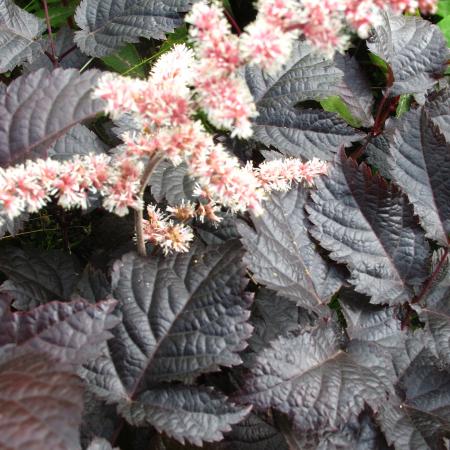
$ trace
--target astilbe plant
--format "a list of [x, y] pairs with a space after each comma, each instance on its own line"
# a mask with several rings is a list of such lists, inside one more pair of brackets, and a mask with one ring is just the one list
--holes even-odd
[[[445, 37], [433, 23], [450, 12], [442, 1], [260, 0], [255, 3], [176, 0], [82, 0], [76, 8], [63, 1], [67, 26], [60, 22], [53, 2], [32, 2], [23, 9], [11, 0], [0, 0], [0, 228], [3, 235], [0, 254], [0, 448], [18, 449], [95, 450], [118, 448], [123, 450], [199, 448], [227, 450], [380, 449], [412, 450], [445, 448], [450, 438], [450, 103], [447, 67], [450, 55]], [[236, 14], [244, 5], [253, 21]]]

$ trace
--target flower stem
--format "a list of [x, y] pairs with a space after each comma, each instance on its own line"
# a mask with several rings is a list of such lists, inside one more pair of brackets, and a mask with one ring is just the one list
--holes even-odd
[[232, 26], [236, 32], [238, 36], [243, 33], [237, 22], [234, 18], [232, 14], [225, 8], [224, 7], [224, 11], [225, 15]]
[[50, 47], [51, 51], [50, 52], [46, 52], [44, 53], [48, 56], [52, 63], [54, 67], [59, 67], [59, 64], [58, 59], [56, 55], [56, 49], [52, 31], [51, 24], [48, 7], [47, 0], [41, 0], [44, 10], [47, 28], [48, 33], [50, 41]]
[[[141, 181], [140, 188], [138, 194], [139, 199], [143, 202], [144, 193], [153, 172], [157, 166], [163, 159], [163, 154], [157, 153], [150, 158], [142, 176]], [[135, 219], [135, 228], [137, 244], [137, 250], [139, 255], [145, 257], [147, 256], [143, 230], [143, 209], [141, 208], [136, 210], [134, 215]]]

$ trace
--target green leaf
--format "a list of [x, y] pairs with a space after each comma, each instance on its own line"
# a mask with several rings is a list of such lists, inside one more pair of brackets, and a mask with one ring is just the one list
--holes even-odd
[[223, 7], [230, 13], [232, 14], [232, 8], [229, 0], [222, 0]]
[[122, 75], [127, 75], [131, 73], [140, 67], [158, 58], [163, 54], [172, 49], [173, 46], [177, 44], [187, 43], [188, 37], [187, 28], [185, 24], [180, 27], [175, 29], [173, 33], [168, 34], [168, 38], [162, 44], [159, 51], [153, 54], [149, 57], [139, 62], [139, 63], [122, 73]]
[[125, 71], [128, 75], [135, 76], [143, 79], [146, 75], [146, 66], [141, 64], [141, 57], [133, 44], [127, 44], [126, 46], [111, 56], [106, 56], [101, 59], [107, 66], [116, 72], [124, 75]]
[[166, 39], [163, 43], [160, 48], [159, 54], [162, 54], [170, 50], [174, 45], [179, 44], [187, 43], [188, 39], [188, 32], [186, 24], [184, 24], [177, 28], [171, 33], [168, 34]]
[[450, 48], [450, 15], [444, 18], [444, 19], [437, 23], [437, 25], [440, 29], [445, 37], [447, 41], [447, 44]]
[[[49, 14], [51, 26], [54, 28], [59, 27], [64, 24], [69, 17], [72, 17], [79, 2], [78, 0], [71, 0], [67, 6], [61, 6], [58, 2], [55, 6], [51, 5], [52, 2], [49, 1]], [[43, 9], [39, 8], [35, 13], [35, 15], [41, 18], [45, 18], [45, 13]]]
[[328, 112], [335, 112], [341, 117], [350, 125], [358, 129], [361, 125], [361, 122], [352, 115], [345, 104], [339, 96], [331, 96], [321, 101], [320, 103], [324, 110]]
[[396, 115], [397, 117], [401, 117], [402, 115], [410, 110], [410, 108], [413, 97], [411, 94], [404, 94], [400, 96], [400, 98], [396, 111]]
[[387, 74], [388, 70], [388, 65], [383, 59], [372, 53], [369, 53], [369, 56], [372, 63], [380, 69], [385, 74]]
[[440, 0], [438, 3], [437, 15], [442, 16], [440, 17], [445, 17], [449, 15], [450, 15], [450, 0]]

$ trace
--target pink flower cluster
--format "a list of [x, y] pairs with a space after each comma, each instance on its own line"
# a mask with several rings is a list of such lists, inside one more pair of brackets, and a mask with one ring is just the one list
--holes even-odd
[[[215, 224], [220, 223], [222, 218], [216, 214], [220, 211], [220, 206], [211, 201], [199, 202], [197, 206], [193, 203], [184, 201], [179, 205], [166, 207], [166, 214], [153, 205], [147, 206], [148, 219], [144, 220], [144, 237], [146, 241], [161, 246], [165, 254], [188, 251], [190, 243], [194, 237], [192, 228], [185, 224], [195, 218], [203, 223], [206, 219]], [[245, 169], [248, 173], [252, 173], [258, 181], [259, 185], [265, 192], [278, 191], [287, 191], [292, 188], [293, 183], [302, 183], [310, 187], [314, 186], [314, 181], [317, 176], [327, 174], [327, 163], [316, 158], [305, 163], [295, 157], [287, 159], [278, 159], [262, 163], [256, 170], [249, 163]], [[209, 194], [208, 189], [200, 189], [198, 193], [208, 198]], [[182, 223], [175, 223], [169, 218], [172, 217]]]
[[172, 252], [187, 252], [189, 249], [189, 243], [193, 240], [194, 236], [191, 228], [183, 224], [175, 223], [171, 220], [156, 207], [152, 205], [148, 205], [147, 209], [148, 219], [143, 220], [143, 231], [145, 241], [161, 246], [161, 247], [166, 255]]
[[[190, 33], [204, 62], [204, 73], [212, 72], [223, 67], [231, 72], [246, 63], [257, 64], [270, 73], [275, 73], [289, 57], [294, 41], [303, 35], [315, 47], [329, 55], [348, 47], [349, 39], [348, 28], [353, 29], [363, 38], [367, 37], [371, 28], [380, 22], [382, 10], [389, 8], [395, 13], [412, 12], [419, 8], [425, 13], [435, 12], [437, 0], [258, 0], [257, 4], [258, 14], [256, 20], [246, 27], [243, 34], [239, 37], [232, 35], [223, 17], [222, 8], [216, 4], [209, 5], [204, 1], [195, 4], [187, 20], [193, 25]], [[204, 93], [213, 92], [212, 82], [210, 90], [208, 85]], [[216, 105], [212, 105], [213, 112]]]
[[[133, 80], [110, 74], [103, 77], [94, 95], [106, 101], [108, 111], [115, 117], [130, 112], [142, 129], [139, 133], [125, 134], [123, 154], [129, 159], [138, 161], [150, 157], [159, 151], [176, 165], [183, 161], [187, 163], [191, 174], [203, 189], [207, 186], [209, 199], [228, 207], [234, 211], [259, 210], [263, 193], [254, 174], [241, 167], [238, 160], [230, 154], [219, 144], [215, 143], [212, 136], [206, 132], [201, 122], [194, 119], [197, 105], [192, 99], [193, 93], [191, 87], [195, 73], [195, 60], [192, 52], [182, 45], [176, 45], [173, 50], [162, 57], [155, 66], [148, 81]], [[251, 97], [244, 102], [253, 105]]]
[[[257, 214], [262, 213], [262, 202], [268, 189], [286, 189], [294, 182], [311, 182], [314, 176], [325, 173], [326, 166], [317, 160], [304, 164], [300, 160], [272, 161], [255, 170], [249, 165], [245, 167], [207, 132], [200, 121], [195, 119], [197, 108], [202, 107], [219, 123], [237, 130], [239, 135], [246, 135], [251, 132], [250, 121], [254, 104], [250, 94], [245, 96], [236, 71], [241, 62], [231, 46], [236, 44], [225, 21], [221, 18], [218, 7], [206, 7], [193, 10], [191, 18], [198, 25], [195, 35], [200, 39], [205, 39], [205, 43], [200, 45], [203, 60], [197, 61], [193, 52], [183, 45], [177, 45], [156, 63], [148, 80], [132, 80], [115, 75], [106, 75], [100, 82], [94, 95], [106, 101], [108, 111], [115, 117], [125, 114], [131, 114], [140, 127], [140, 132], [126, 133], [122, 136], [124, 143], [119, 149], [122, 158], [132, 164], [140, 162], [144, 167], [147, 160], [157, 154], [172, 161], [175, 165], [185, 161], [191, 176], [198, 182], [195, 194], [208, 201], [199, 203], [197, 209], [188, 203], [167, 210], [170, 215], [161, 212], [152, 206], [148, 208], [148, 218], [144, 222], [144, 236], [147, 241], [160, 245], [166, 253], [173, 251], [186, 251], [193, 234], [188, 225], [172, 222], [171, 216], [182, 222], [184, 217], [218, 222], [219, 205], [227, 207], [233, 212], [243, 212], [250, 210]], [[220, 86], [229, 82], [235, 91], [234, 101], [226, 96]], [[208, 83], [217, 85], [210, 93], [205, 90]], [[228, 34], [233, 38], [229, 41], [223, 39]]]
[[58, 199], [58, 204], [67, 209], [80, 207], [85, 210], [89, 205], [89, 194], [97, 194], [104, 197], [103, 207], [119, 215], [125, 215], [128, 211], [128, 207], [140, 208], [141, 206], [136, 194], [138, 189], [140, 173], [142, 168], [122, 159], [115, 159], [103, 154], [97, 155], [77, 156], [68, 161], [57, 161], [52, 159], [28, 161], [24, 164], [0, 170], [0, 202], [1, 208], [0, 217], [15, 218], [26, 212], [32, 213], [37, 211], [53, 198]]
[[313, 187], [315, 178], [320, 175], [326, 175], [328, 170], [327, 163], [316, 158], [304, 163], [299, 158], [289, 158], [287, 159], [280, 159], [264, 162], [255, 170], [257, 178], [266, 191], [287, 191], [291, 188], [293, 183], [303, 183], [308, 186]]
[[224, 17], [222, 8], [215, 4], [211, 5], [201, 2], [194, 5], [191, 12], [185, 20], [192, 24], [190, 31], [190, 37], [195, 43], [195, 50], [197, 58], [196, 69], [196, 75], [194, 81], [198, 101], [202, 109], [206, 112], [211, 123], [218, 127], [232, 130], [232, 136], [238, 136], [244, 138], [251, 137], [252, 131], [250, 119], [256, 117], [257, 113], [253, 99], [244, 80], [238, 75], [238, 71], [247, 62], [241, 56], [239, 49], [239, 38], [231, 32], [230, 25]]
[[[165, 255], [175, 252], [185, 252], [189, 250], [189, 246], [194, 237], [192, 228], [185, 223], [195, 218], [202, 222], [206, 219], [216, 224], [223, 220], [217, 214], [221, 207], [211, 202], [200, 203], [196, 206], [193, 202], [187, 202], [183, 201], [180, 205], [172, 206], [168, 206], [165, 213], [153, 205], [147, 205], [147, 212], [148, 218], [143, 220], [143, 231], [145, 241], [161, 246]], [[170, 217], [176, 219], [178, 223], [174, 222]]]
[[[166, 214], [151, 206], [147, 208], [148, 218], [143, 222], [144, 239], [162, 247], [165, 253], [187, 250], [193, 237], [192, 229], [184, 222], [194, 219], [218, 223], [221, 219], [218, 213], [223, 205], [234, 212], [252, 211], [257, 214], [262, 212], [262, 203], [268, 190], [287, 190], [292, 182], [312, 182], [313, 177], [326, 172], [326, 165], [315, 160], [306, 163], [293, 159], [268, 162], [255, 169], [248, 165], [244, 166], [220, 144], [215, 143], [212, 135], [206, 132], [201, 122], [195, 119], [198, 91], [193, 89], [197, 63], [191, 50], [180, 44], [157, 61], [148, 80], [135, 80], [111, 74], [103, 76], [94, 94], [106, 102], [106, 110], [115, 118], [130, 113], [141, 131], [125, 133], [122, 137], [124, 143], [116, 148], [113, 155], [97, 155], [77, 156], [68, 161], [44, 160], [28, 161], [24, 164], [0, 170], [0, 219], [15, 219], [25, 212], [36, 212], [54, 197], [63, 208], [88, 208], [90, 195], [101, 196], [104, 208], [119, 215], [126, 215], [130, 208], [141, 210], [143, 206], [140, 194], [146, 165], [153, 156], [160, 155], [176, 164], [185, 161], [190, 173], [198, 182], [196, 193], [201, 199], [196, 206], [189, 202], [167, 208]], [[247, 105], [253, 105], [251, 99], [240, 98]], [[234, 121], [232, 127], [250, 126]], [[228, 62], [222, 61], [222, 67], [231, 67]], [[230, 70], [229, 76], [235, 81]]]
[[174, 206], [168, 206], [166, 209], [170, 216], [182, 222], [186, 222], [195, 218], [204, 223], [205, 219], [213, 223], [220, 223], [223, 219], [216, 214], [220, 211], [220, 206], [211, 201], [201, 202], [196, 205], [192, 202], [183, 200], [181, 204]]

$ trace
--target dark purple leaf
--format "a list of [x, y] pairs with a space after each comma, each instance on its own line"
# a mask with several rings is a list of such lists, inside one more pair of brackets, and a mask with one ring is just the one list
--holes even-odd
[[195, 187], [195, 180], [189, 176], [187, 166], [183, 163], [175, 166], [169, 161], [163, 161], [158, 166], [153, 173], [150, 181], [151, 191], [153, 195], [158, 202], [165, 200], [171, 205], [176, 205], [181, 204], [182, 200], [194, 200], [193, 192]]
[[279, 336], [298, 329], [298, 327], [305, 327], [313, 325], [315, 319], [315, 315], [304, 309], [297, 306], [289, 299], [278, 295], [273, 291], [266, 289], [260, 289], [255, 298], [252, 316], [252, 324], [254, 328], [253, 334], [249, 341], [249, 346], [252, 351], [257, 352], [261, 351]]
[[394, 370], [387, 354], [376, 345], [355, 340], [345, 349], [341, 349], [339, 337], [330, 325], [322, 324], [314, 328], [300, 330], [298, 336], [281, 337], [271, 343], [271, 347], [265, 350], [258, 355], [250, 377], [246, 384], [246, 393], [241, 401], [251, 403], [260, 409], [275, 408], [291, 417], [295, 428], [299, 433], [324, 432], [341, 427], [361, 412], [367, 403], [376, 411], [386, 399], [386, 394], [392, 390], [392, 382], [395, 378]]
[[425, 295], [423, 301], [423, 308], [419, 308], [419, 317], [424, 321], [426, 325], [425, 329], [428, 333], [430, 339], [429, 344], [433, 353], [443, 361], [450, 367], [450, 266], [449, 256], [441, 249], [440, 249], [433, 254], [433, 259], [432, 270], [439, 270], [430, 289]]
[[245, 78], [258, 107], [273, 107], [292, 106], [302, 101], [309, 100], [319, 100], [337, 94], [336, 88], [343, 76], [342, 71], [337, 68], [332, 60], [328, 59], [314, 49], [304, 41], [299, 41], [295, 44], [289, 60], [280, 71], [273, 75], [269, 75], [257, 66], [247, 66], [245, 72]]
[[256, 66], [247, 67], [245, 71], [245, 78], [256, 103], [259, 115], [255, 120], [254, 131], [254, 138], [266, 145], [272, 145], [285, 154], [291, 156], [299, 156], [309, 159], [315, 156], [328, 160], [332, 159], [332, 153], [342, 145], [348, 145], [352, 142], [361, 138], [363, 134], [351, 128], [341, 119], [337, 115], [319, 110], [298, 110], [293, 107], [298, 103], [307, 100], [319, 100], [339, 93], [338, 86], [342, 79], [344, 73], [334, 65], [333, 61], [324, 57], [305, 42], [301, 41], [295, 44], [289, 60], [280, 71], [273, 75], [269, 75]]
[[72, 373], [67, 367], [50, 359], [45, 355], [37, 353], [32, 354], [26, 353], [7, 357], [3, 356], [0, 366], [0, 447], [5, 449], [18, 450], [40, 450], [44, 449], [61, 450], [80, 450], [78, 425], [80, 424], [83, 405], [83, 388], [79, 378]]
[[450, 225], [450, 204], [449, 200], [450, 184], [450, 144], [446, 143], [444, 136], [440, 133], [438, 128], [431, 120], [423, 108], [406, 113], [403, 116], [391, 139], [390, 149], [392, 157], [392, 167], [391, 172], [393, 180], [397, 183], [408, 196], [427, 233], [427, 237], [435, 240], [441, 245], [449, 245]]
[[447, 142], [450, 142], [450, 90], [448, 87], [437, 94], [426, 106], [427, 111], [435, 124], [439, 127], [440, 132], [445, 136]]
[[374, 416], [371, 411], [365, 411], [357, 417], [353, 418], [346, 424], [342, 428], [324, 433], [319, 429], [312, 433], [308, 434], [295, 432], [295, 430], [290, 429], [287, 435], [292, 450], [389, 450], [383, 434], [380, 429], [374, 421]]
[[14, 247], [3, 248], [0, 254], [0, 271], [6, 275], [9, 279], [0, 286], [0, 291], [10, 294], [14, 300], [14, 307], [18, 309], [29, 309], [49, 301], [58, 300], [66, 301], [71, 295], [79, 277], [79, 270], [75, 259], [71, 256], [57, 250], [44, 251], [30, 250], [24, 250]]
[[107, 331], [117, 324], [119, 320], [111, 314], [117, 303], [114, 299], [93, 304], [80, 300], [65, 303], [61, 302], [51, 302], [27, 312], [11, 312], [9, 299], [3, 294], [0, 298], [0, 347], [10, 345], [31, 352], [45, 353], [55, 360], [71, 363], [81, 363], [97, 355], [100, 345], [112, 335]]
[[277, 106], [258, 106], [258, 116], [254, 121], [254, 138], [268, 146], [273, 146], [286, 156], [299, 157], [306, 159], [318, 158], [324, 160], [332, 160], [335, 152], [343, 145], [348, 146], [353, 142], [363, 138], [363, 134], [352, 128], [342, 119], [334, 113], [311, 109], [300, 109], [289, 106]]
[[0, 165], [5, 166], [17, 163], [29, 158], [46, 157], [48, 148], [71, 128], [82, 121], [92, 118], [98, 113], [102, 111], [103, 102], [92, 98], [91, 93], [99, 77], [100, 72], [93, 70], [80, 74], [76, 69], [56, 69], [52, 73], [43, 68], [27, 75], [23, 75], [12, 82], [8, 87], [5, 95], [0, 98]]
[[[55, 53], [59, 56], [64, 55], [67, 51], [72, 50], [62, 59], [58, 62], [63, 69], [73, 68], [79, 69], [88, 61], [88, 56], [84, 55], [78, 48], [71, 50], [74, 44], [74, 31], [67, 25], [61, 27], [54, 37], [55, 49]], [[39, 42], [41, 48], [36, 52], [31, 63], [25, 65], [25, 69], [29, 72], [32, 72], [42, 68], [45, 68], [49, 70], [53, 70], [53, 64], [44, 51], [52, 52], [49, 38], [43, 39]]]
[[75, 41], [82, 51], [91, 56], [99, 57], [109, 55], [119, 49], [127, 43], [135, 43], [139, 41], [139, 37], [164, 39], [166, 33], [171, 32], [183, 22], [180, 13], [187, 12], [191, 4], [191, 0], [83, 0], [76, 11], [75, 19], [81, 30], [76, 32]]
[[[135, 411], [144, 406], [139, 399], [145, 391], [145, 398], [152, 398], [152, 390], [159, 382], [190, 379], [197, 374], [217, 370], [220, 365], [229, 366], [239, 364], [241, 360], [237, 352], [244, 348], [251, 331], [250, 325], [246, 323], [250, 301], [244, 290], [246, 283], [242, 261], [242, 250], [237, 241], [230, 241], [223, 245], [205, 248], [199, 244], [189, 253], [168, 257], [141, 258], [134, 254], [127, 254], [115, 266], [113, 277], [114, 298], [118, 298], [122, 321], [112, 332], [114, 337], [105, 344], [103, 354], [84, 368], [83, 374], [93, 391], [110, 402], [120, 403], [122, 411], [131, 408]], [[190, 429], [178, 429], [177, 439], [190, 438]], [[155, 426], [163, 427], [154, 422], [150, 413], [145, 420]], [[205, 432], [203, 439], [208, 440], [212, 435]], [[167, 428], [167, 433], [173, 435], [173, 428]], [[194, 439], [202, 439], [200, 430]]]
[[365, 152], [367, 156], [367, 162], [374, 168], [386, 179], [391, 180], [391, 166], [389, 162], [390, 151], [389, 148], [389, 141], [386, 135], [382, 134], [375, 137], [370, 140], [366, 147]]
[[74, 290], [72, 297], [74, 299], [80, 297], [89, 301], [92, 303], [103, 300], [111, 296], [111, 284], [106, 275], [101, 270], [96, 268], [89, 264], [85, 268]]
[[98, 138], [96, 134], [91, 131], [86, 127], [78, 124], [72, 128], [64, 135], [58, 139], [55, 143], [48, 151], [48, 156], [57, 160], [65, 160], [73, 158], [76, 155], [86, 155], [90, 153], [99, 154], [104, 153], [106, 149], [106, 145]]
[[255, 414], [251, 413], [244, 420], [232, 427], [232, 430], [226, 434], [224, 440], [218, 443], [204, 445], [205, 450], [288, 450], [286, 442], [282, 434], [276, 428], [260, 418]]
[[264, 213], [252, 219], [255, 231], [243, 223], [239, 223], [238, 230], [242, 237], [242, 241], [247, 251], [245, 260], [252, 272], [255, 280], [282, 295], [291, 299], [301, 306], [323, 314], [330, 314], [325, 306], [332, 296], [341, 287], [342, 279], [338, 271], [323, 258], [317, 250], [317, 245], [312, 239], [307, 230], [308, 222], [304, 209], [309, 193], [307, 189], [298, 186], [285, 193], [272, 193], [264, 204]]
[[426, 335], [420, 330], [411, 331], [401, 322], [401, 312], [398, 306], [390, 307], [370, 304], [369, 298], [350, 289], [346, 288], [340, 291], [339, 298], [342, 312], [346, 320], [346, 332], [351, 339], [377, 344], [389, 354], [397, 374], [401, 376], [413, 360], [426, 344]]
[[429, 246], [421, 229], [405, 196], [378, 175], [372, 175], [369, 167], [364, 164], [358, 165], [341, 150], [327, 176], [317, 179], [317, 189], [312, 194], [312, 200], [307, 207], [310, 219], [314, 225], [310, 231], [325, 249], [331, 251], [330, 257], [338, 262], [347, 264], [351, 274], [350, 281], [357, 291], [369, 295], [373, 303], [382, 303], [397, 304], [410, 300], [414, 296], [415, 290], [428, 276]]
[[0, 73], [12, 70], [25, 61], [32, 61], [35, 52], [40, 51], [40, 46], [37, 40], [45, 29], [45, 22], [22, 9], [11, 0], [0, 0]]
[[392, 97], [403, 94], [420, 93], [425, 92], [437, 82], [438, 77], [444, 75], [449, 57], [449, 50], [444, 36], [437, 26], [419, 17], [413, 16], [391, 15], [386, 12], [383, 16], [383, 23], [375, 28], [375, 32], [368, 45], [369, 50], [387, 62], [393, 72], [394, 82], [389, 92]]
[[164, 386], [141, 393], [135, 402], [119, 404], [119, 410], [130, 423], [137, 426], [142, 426], [150, 422], [159, 432], [163, 432], [182, 443], [186, 441], [201, 446], [203, 441], [210, 442], [223, 440], [223, 432], [231, 431], [231, 425], [239, 422], [247, 415], [251, 408], [239, 407], [227, 401], [225, 396], [208, 388], [189, 386]]
[[372, 108], [374, 103], [374, 99], [369, 81], [362, 71], [356, 59], [347, 55], [341, 55], [339, 52], [335, 57], [335, 64], [344, 74], [343, 78], [338, 86], [338, 95], [346, 105], [352, 116], [359, 120], [363, 127], [371, 127], [374, 123], [374, 119], [372, 113]]
[[426, 450], [445, 449], [444, 438], [450, 437], [450, 373], [439, 367], [439, 362], [432, 357], [426, 352], [421, 352], [405, 373], [397, 387], [400, 398], [391, 398], [390, 402], [385, 404], [379, 417], [379, 421], [389, 443], [394, 445], [396, 450]]
[[87, 390], [86, 389], [84, 397], [84, 403], [82, 423], [80, 427], [81, 443], [83, 448], [85, 448], [98, 438], [103, 440], [112, 441], [114, 437], [115, 432], [120, 426], [122, 419], [118, 414], [116, 405], [109, 404], [106, 402], [97, 398], [94, 394]]

